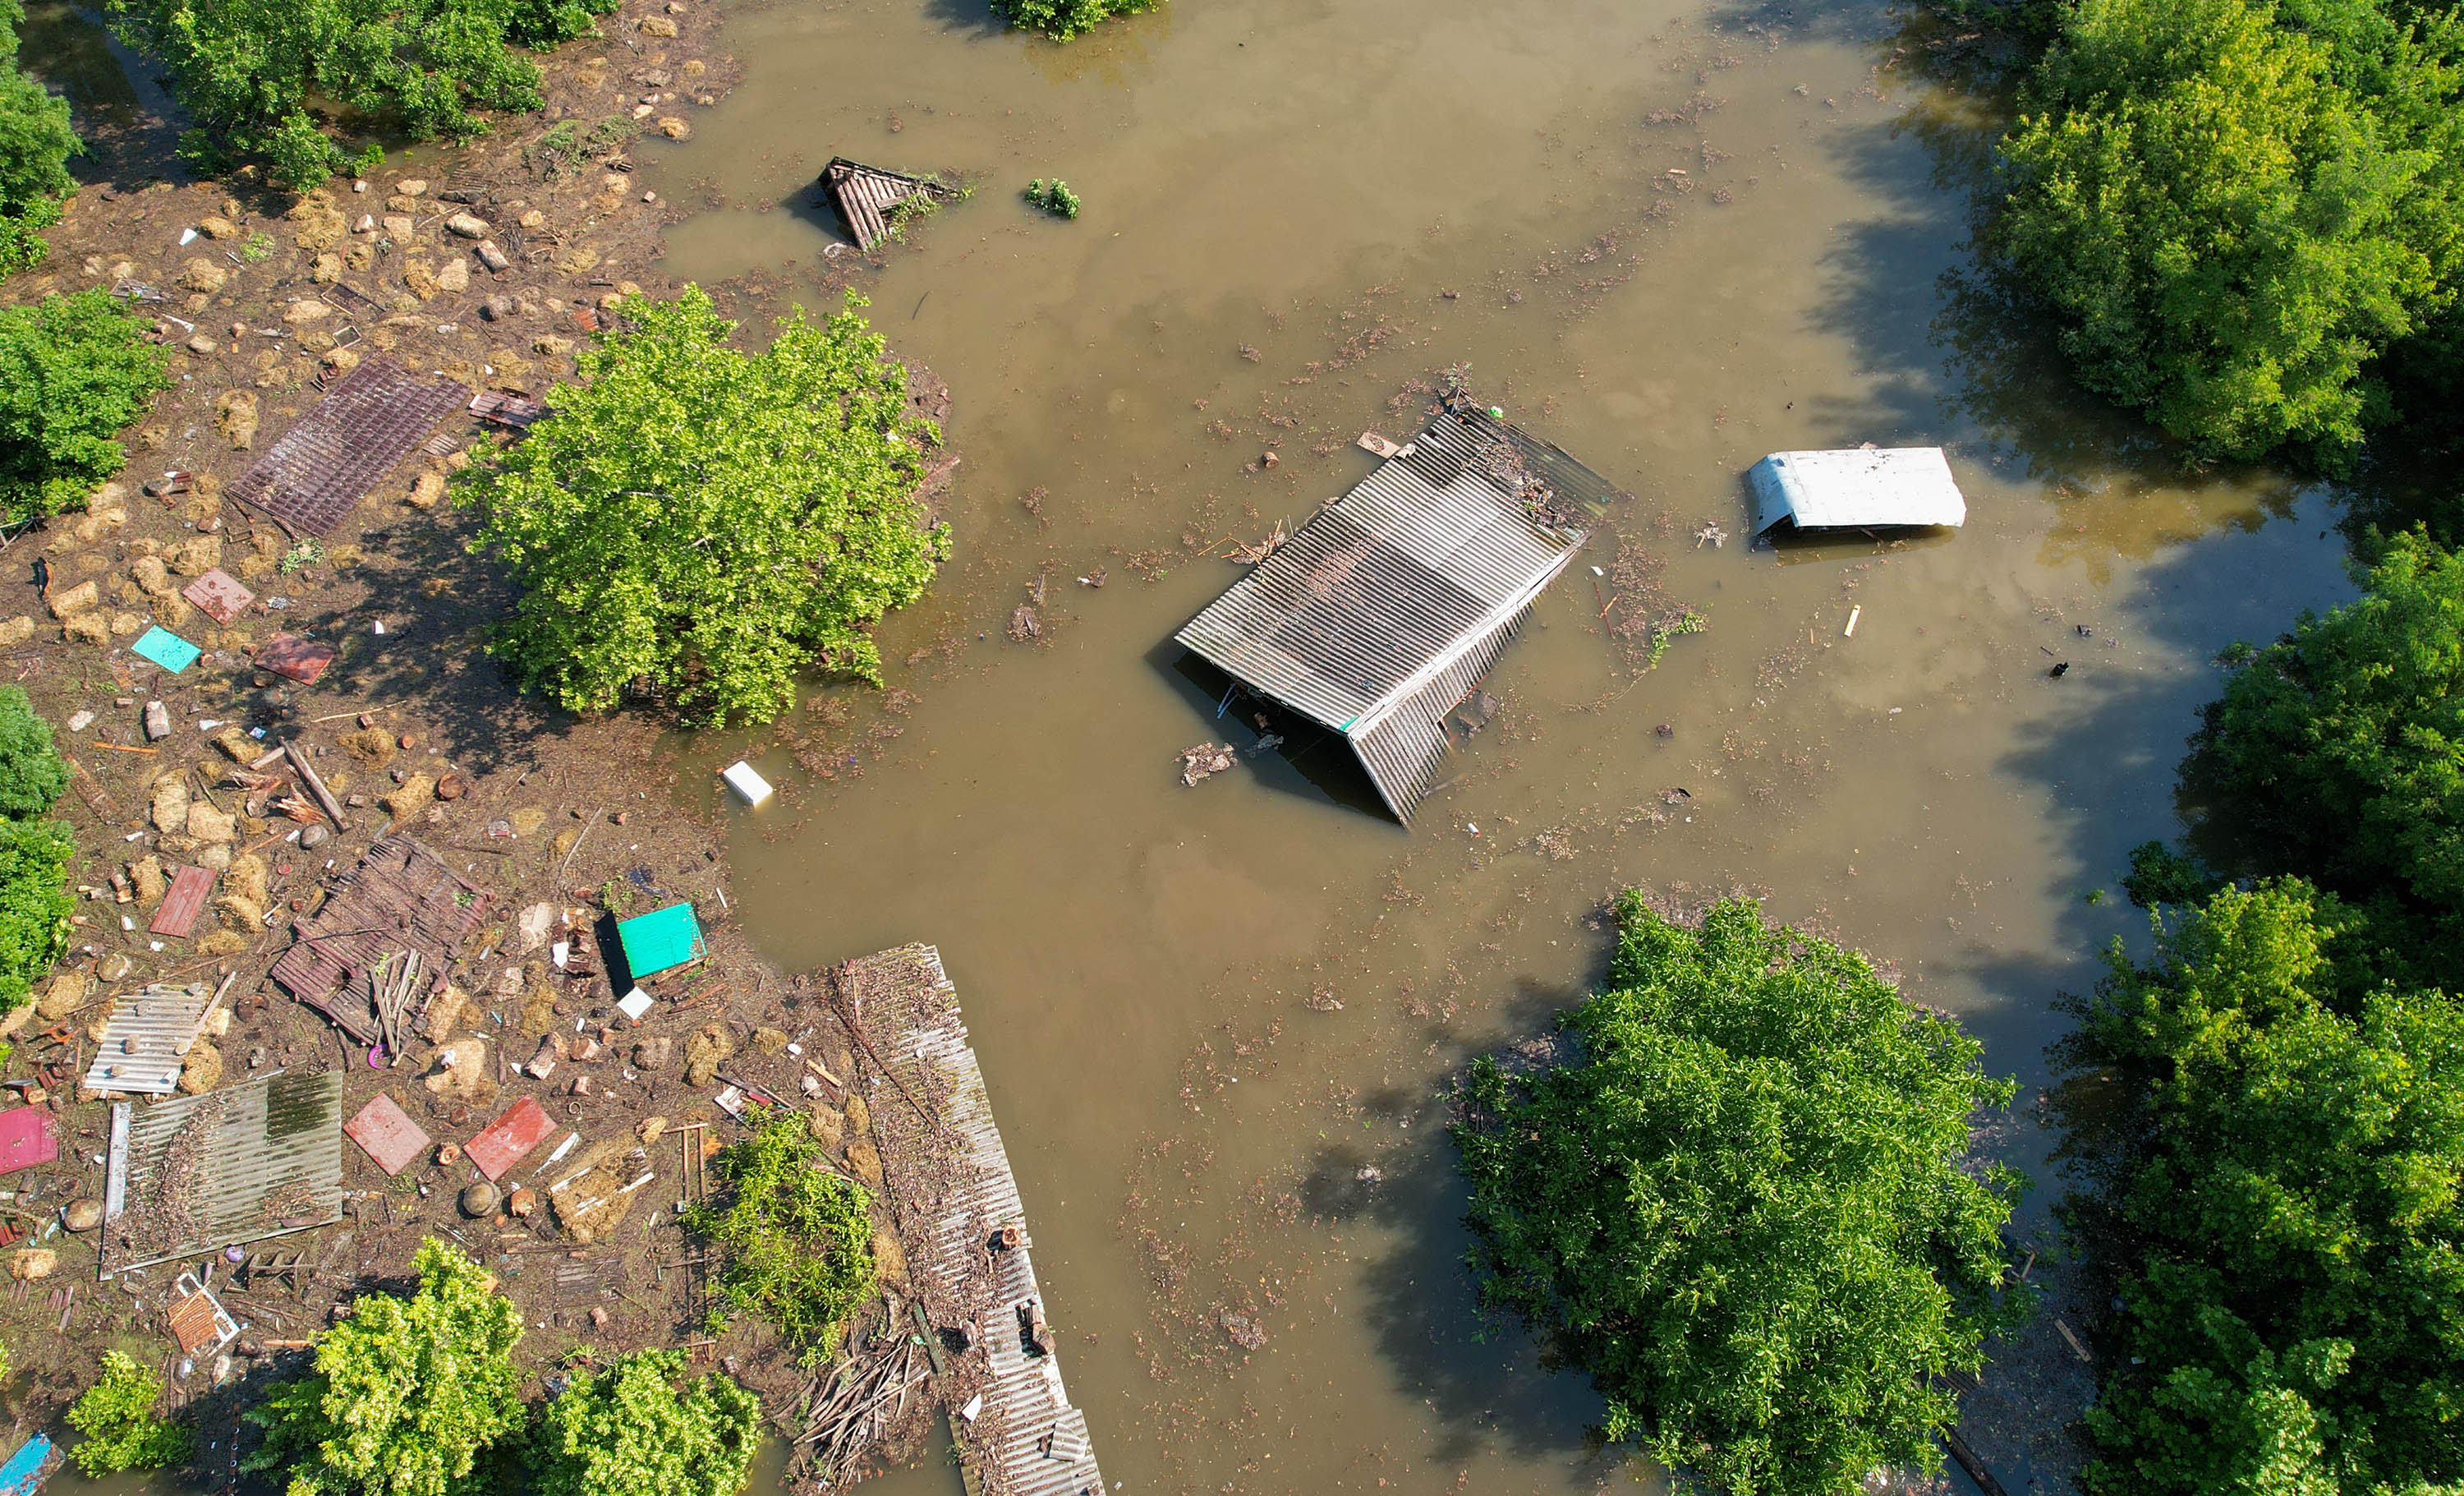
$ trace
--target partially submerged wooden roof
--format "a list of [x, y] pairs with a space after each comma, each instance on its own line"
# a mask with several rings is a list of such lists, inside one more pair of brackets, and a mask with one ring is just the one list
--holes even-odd
[[842, 158], [834, 158], [824, 169], [820, 182], [860, 250], [868, 252], [893, 231], [888, 216], [894, 207], [920, 193], [937, 199], [953, 195], [950, 188], [936, 182], [871, 166]]
[[1591, 516], [1617, 491], [1557, 448], [1466, 405], [1440, 413], [1415, 440], [1308, 523], [1176, 635], [1178, 642], [1252, 688], [1342, 735], [1351, 742], [1390, 810], [1407, 824], [1412, 805], [1428, 790], [1448, 747], [1441, 720], [1493, 663], [1538, 594], [1572, 560]]
[[[929, 1223], [929, 1242], [906, 1242], [911, 1270], [937, 1324], [968, 1323], [988, 1358], [983, 1405], [972, 1419], [955, 1414], [951, 1420], [968, 1489], [1015, 1496], [1100, 1496], [1106, 1489], [1091, 1445], [1085, 1415], [1067, 1399], [1056, 1355], [1028, 1350], [1020, 1325], [1022, 1308], [1046, 1319], [1015, 1177], [992, 1115], [987, 1089], [936, 948], [915, 943], [852, 961], [838, 969], [849, 1007], [861, 1013], [864, 1025], [883, 1036], [894, 1077], [907, 1095], [946, 1098], [933, 1126], [895, 1089], [875, 1090], [870, 1101], [890, 1187]], [[988, 1250], [993, 1234], [1010, 1225], [1023, 1233], [1018, 1246]], [[918, 1173], [917, 1162], [954, 1154], [955, 1160]]]
[[112, 1106], [101, 1269], [107, 1275], [335, 1222], [341, 1218], [341, 1075], [331, 1070], [320, 1074], [284, 1072], [200, 1095]]

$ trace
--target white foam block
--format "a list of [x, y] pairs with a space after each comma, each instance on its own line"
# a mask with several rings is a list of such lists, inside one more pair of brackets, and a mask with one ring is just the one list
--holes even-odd
[[738, 761], [722, 771], [722, 777], [743, 799], [748, 805], [759, 805], [774, 794], [773, 786], [746, 761]]
[[638, 1023], [653, 1004], [653, 999], [639, 986], [635, 986], [617, 1004], [618, 1009], [629, 1020]]

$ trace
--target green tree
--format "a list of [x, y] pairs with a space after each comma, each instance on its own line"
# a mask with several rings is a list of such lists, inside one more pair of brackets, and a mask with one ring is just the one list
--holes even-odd
[[46, 814], [68, 786], [69, 770], [56, 752], [49, 723], [35, 712], [23, 687], [0, 684], [0, 817], [16, 819]]
[[58, 220], [58, 197], [74, 188], [64, 162], [80, 148], [66, 101], [51, 94], [40, 81], [18, 67], [18, 29], [25, 19], [21, 0], [0, 0], [0, 276], [38, 264], [48, 252], [37, 233]]
[[74, 902], [65, 886], [77, 850], [68, 829], [56, 821], [0, 820], [0, 1014], [11, 1011], [29, 1001], [33, 981], [43, 976], [65, 949]]
[[2220, 698], [2208, 706], [2184, 774], [2198, 798], [2229, 820], [2248, 850], [2248, 871], [2308, 875], [2355, 902], [2378, 908], [2388, 937], [2408, 921], [2427, 928], [2429, 939], [2450, 954], [2464, 947], [2464, 561], [2413, 537], [2399, 537], [2375, 565], [2360, 572], [2363, 596], [2321, 616], [2304, 612], [2290, 635], [2262, 649], [2238, 648]]
[[1066, 42], [1111, 18], [1154, 9], [1159, 0], [993, 0], [995, 10], [1018, 29], [1038, 32], [1055, 41]]
[[288, 1477], [288, 1496], [473, 1496], [486, 1485], [476, 1469], [479, 1455], [524, 1424], [511, 1352], [523, 1331], [520, 1311], [494, 1289], [495, 1278], [468, 1257], [429, 1238], [416, 1251], [417, 1289], [407, 1298], [364, 1293], [319, 1344], [312, 1375], [270, 1388], [263, 1401], [244, 1414], [266, 1437], [241, 1468]]
[[2332, 465], [2344, 460], [2385, 401], [2375, 361], [2453, 299], [2463, 255], [2464, 28], [2452, 13], [2360, 0], [2080, 0], [2023, 94], [2021, 118], [2002, 144], [2013, 180], [1991, 243], [2064, 320], [2060, 340], [2082, 384], [2145, 414], [2202, 454], [2255, 457], [2290, 443]]
[[268, 159], [284, 185], [305, 189], [351, 163], [319, 109], [349, 113], [364, 126], [419, 139], [468, 139], [488, 128], [481, 112], [536, 110], [540, 104], [539, 69], [511, 49], [549, 47], [589, 31], [592, 17], [615, 10], [614, 0], [111, 0], [108, 11], [121, 36], [166, 66], [172, 87], [200, 124], [184, 149], [207, 164], [231, 153]]
[[143, 416], [165, 381], [164, 350], [143, 341], [144, 322], [99, 288], [0, 308], [0, 516], [11, 523], [81, 506], [88, 491], [119, 471], [125, 456], [116, 435]]
[[1662, 917], [1627, 892], [1608, 988], [1563, 1017], [1570, 1058], [1520, 1076], [1485, 1058], [1474, 1066], [1454, 1133], [1470, 1185], [1471, 1257], [1485, 1309], [1518, 1314], [1588, 1372], [1608, 1404], [1607, 1434], [1737, 1496], [1846, 1496], [1878, 1465], [1940, 1465], [1931, 1431], [1956, 1412], [1933, 1376], [1980, 1365], [1982, 1341], [2025, 1314], [2024, 1301], [2002, 1288], [2006, 1254], [1999, 1237], [2019, 1187], [2005, 1168], [1967, 1166], [1973, 1114], [2010, 1102], [2014, 1087], [1982, 1073], [1977, 1044], [1949, 1020], [1909, 1004], [1858, 955], [1798, 931], [1768, 928], [1751, 900], [1722, 901], [1692, 930]]
[[751, 1135], [720, 1151], [713, 1161], [727, 1191], [723, 1201], [695, 1205], [683, 1217], [686, 1228], [727, 1249], [717, 1282], [720, 1301], [729, 1312], [758, 1314], [810, 1361], [834, 1353], [843, 1321], [870, 1296], [875, 1281], [868, 1191], [832, 1170], [804, 1112], [783, 1110], [764, 1112]]
[[759, 1400], [722, 1373], [706, 1375], [676, 1391], [686, 1364], [678, 1352], [648, 1350], [622, 1356], [604, 1370], [581, 1375], [542, 1409], [535, 1433], [534, 1491], [539, 1496], [735, 1496], [747, 1485], [760, 1432]]
[[159, 1375], [118, 1350], [102, 1353], [102, 1375], [70, 1408], [65, 1419], [83, 1438], [73, 1453], [82, 1471], [90, 1477], [124, 1471], [155, 1469], [187, 1462], [192, 1449], [187, 1431], [154, 1413], [163, 1392]]
[[733, 329], [697, 286], [671, 302], [628, 299], [623, 331], [601, 335], [579, 359], [583, 383], [557, 389], [553, 412], [462, 490], [481, 517], [477, 541], [506, 561], [523, 592], [495, 648], [523, 683], [571, 711], [608, 711], [631, 693], [655, 694], [690, 724], [772, 719], [792, 706], [797, 674], [816, 661], [878, 681], [879, 654], [868, 629], [889, 610], [920, 597], [947, 542], [913, 497], [936, 428], [911, 413], [904, 373], [853, 308], [814, 326], [797, 310], [780, 321], [768, 350], [747, 355], [726, 345]]
[[2308, 885], [2292, 880], [2222, 891], [2158, 930], [2156, 955], [2143, 966], [2113, 951], [2108, 974], [2063, 1051], [2073, 1065], [2122, 1084], [2098, 1106], [2125, 1119], [2117, 1137], [2089, 1159], [2106, 1255], [2124, 1271], [2114, 1353], [2100, 1358], [2101, 1388], [2088, 1423], [2101, 1454], [2084, 1480], [2095, 1496], [2197, 1496], [2229, 1491], [2278, 1496], [2428, 1496], [2464, 1476], [2464, 1291], [2453, 1247], [2464, 1232], [2464, 1011], [2443, 994], [2384, 986], [2352, 994], [2346, 936]]

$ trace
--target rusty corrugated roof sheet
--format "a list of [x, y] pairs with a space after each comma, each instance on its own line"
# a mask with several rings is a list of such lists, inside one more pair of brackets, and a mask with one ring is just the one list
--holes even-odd
[[187, 1053], [194, 1045], [213, 1001], [209, 986], [198, 984], [183, 987], [149, 985], [141, 992], [118, 998], [82, 1085], [96, 1091], [161, 1095], [174, 1091]]
[[371, 487], [424, 442], [434, 424], [460, 407], [466, 395], [462, 385], [423, 379], [384, 359], [371, 356], [274, 444], [228, 492], [233, 496], [267, 511], [295, 535], [322, 536], [334, 529]]
[[105, 1275], [335, 1222], [341, 1219], [341, 1075], [331, 1071], [320, 1074], [284, 1072], [200, 1095], [113, 1105], [101, 1268]]
[[294, 922], [298, 942], [275, 962], [270, 975], [300, 1001], [324, 1013], [360, 1044], [376, 1045], [384, 1038], [374, 1006], [368, 970], [380, 957], [408, 949], [420, 951], [422, 971], [429, 974], [421, 1001], [442, 989], [451, 958], [487, 912], [492, 895], [457, 875], [426, 847], [407, 836], [389, 835], [373, 846], [357, 868], [342, 875], [314, 916]]

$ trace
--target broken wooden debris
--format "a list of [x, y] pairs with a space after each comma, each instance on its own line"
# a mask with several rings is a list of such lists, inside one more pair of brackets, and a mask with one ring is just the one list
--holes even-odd
[[486, 391], [473, 398], [468, 412], [474, 418], [516, 429], [524, 429], [553, 412], [545, 404], [525, 397], [499, 391]]
[[167, 891], [149, 926], [149, 933], [172, 938], [186, 938], [191, 934], [218, 876], [217, 872], [199, 867], [183, 865], [176, 869]]
[[899, 206], [919, 195], [935, 202], [954, 200], [957, 190], [938, 182], [867, 165], [842, 157], [827, 163], [821, 175], [821, 186], [860, 250], [868, 253], [894, 231], [891, 216]]
[[1232, 745], [1216, 743], [1210, 740], [1181, 751], [1177, 757], [1183, 784], [1192, 788], [1201, 780], [1232, 768], [1237, 759]]

